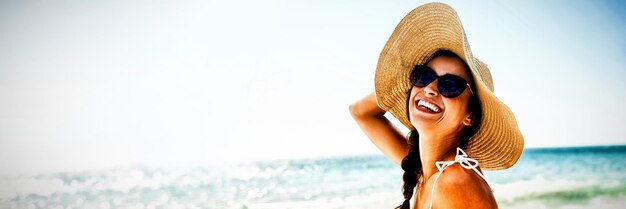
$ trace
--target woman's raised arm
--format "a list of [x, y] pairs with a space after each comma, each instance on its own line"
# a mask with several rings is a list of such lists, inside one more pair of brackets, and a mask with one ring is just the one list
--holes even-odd
[[378, 107], [375, 93], [372, 93], [350, 105], [350, 111], [352, 116], [363, 131], [376, 146], [392, 161], [399, 165], [400, 165], [403, 158], [407, 155], [409, 147], [405, 136], [384, 116], [385, 111]]

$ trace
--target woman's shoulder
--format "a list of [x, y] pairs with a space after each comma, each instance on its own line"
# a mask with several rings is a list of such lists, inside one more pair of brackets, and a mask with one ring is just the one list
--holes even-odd
[[456, 163], [447, 167], [440, 175], [438, 182], [438, 184], [450, 186], [477, 185], [485, 185], [487, 184], [485, 180], [473, 170], [464, 168], [457, 163]]
[[472, 169], [466, 169], [457, 164], [448, 166], [441, 174], [435, 186], [437, 187], [434, 193], [434, 204], [440, 207], [437, 208], [497, 208], [497, 204], [490, 187], [485, 180]]

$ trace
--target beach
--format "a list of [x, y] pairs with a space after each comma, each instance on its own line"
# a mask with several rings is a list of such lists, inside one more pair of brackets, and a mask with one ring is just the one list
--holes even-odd
[[[240, 163], [228, 165], [172, 169], [144, 166], [123, 167], [111, 169], [77, 172], [56, 173], [24, 176], [8, 176], [0, 178], [0, 208], [180, 208], [230, 208], [235, 209], [302, 208], [393, 208], [401, 203], [401, 169], [381, 155], [360, 155], [314, 159], [284, 160]], [[485, 171], [485, 175], [501, 208], [624, 208], [626, 204], [626, 163], [620, 159], [626, 159], [626, 146], [606, 146], [602, 147], [540, 148], [526, 149], [517, 164], [510, 169], [498, 171]]]

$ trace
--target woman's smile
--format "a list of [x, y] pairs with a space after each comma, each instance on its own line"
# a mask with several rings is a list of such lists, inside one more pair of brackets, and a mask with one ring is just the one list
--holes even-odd
[[442, 108], [438, 105], [431, 101], [427, 99], [418, 99], [415, 104], [416, 109], [422, 112], [433, 114], [441, 113], [442, 112]]

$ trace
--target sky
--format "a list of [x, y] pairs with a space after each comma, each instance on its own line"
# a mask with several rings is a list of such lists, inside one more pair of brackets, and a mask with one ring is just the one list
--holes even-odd
[[[0, 174], [10, 174], [86, 170], [140, 164], [163, 166], [188, 166], [259, 160], [300, 158], [379, 153], [349, 116], [348, 105], [374, 91], [374, 74], [379, 54], [392, 31], [403, 16], [425, 1], [303, 1], [299, 0], [233, 1], [172, 0], [50, 1], [0, 1]], [[621, 81], [626, 77], [626, 5], [618, 1], [444, 1], [456, 9], [462, 22], [474, 55], [488, 64], [494, 79], [496, 95], [513, 110], [528, 147], [580, 146], [626, 144], [626, 82]]]

